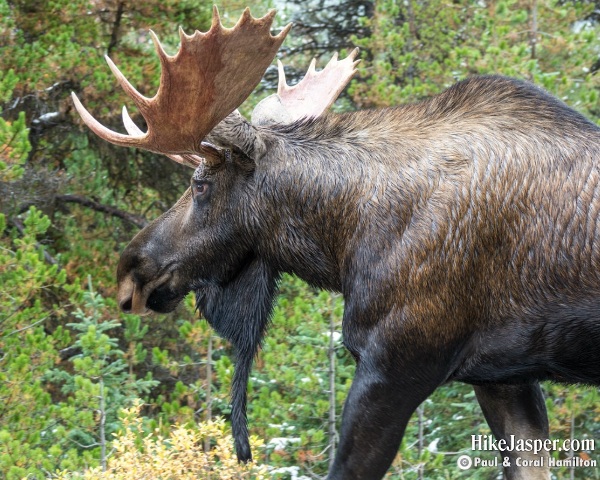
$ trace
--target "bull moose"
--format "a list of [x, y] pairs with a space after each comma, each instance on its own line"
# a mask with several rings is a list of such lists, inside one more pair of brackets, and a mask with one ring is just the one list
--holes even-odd
[[[246, 10], [234, 28], [224, 28], [215, 8], [211, 29], [189, 36], [180, 30], [181, 45], [177, 54], [169, 57], [152, 33], [162, 69], [159, 91], [151, 100], [137, 92], [107, 57], [110, 67], [147, 122], [145, 134], [123, 109], [126, 135], [109, 130], [94, 119], [73, 94], [74, 103], [85, 123], [100, 137], [115, 144], [151, 150], [194, 168], [190, 187], [170, 210], [139, 232], [123, 252], [118, 268], [118, 301], [123, 311], [140, 314], [172, 311], [188, 292], [195, 291], [199, 309], [218, 333], [231, 341], [236, 351], [236, 368], [232, 386], [232, 426], [239, 460], [251, 460], [246, 417], [246, 385], [253, 360], [267, 327], [281, 273], [293, 273], [315, 286], [344, 294], [343, 341], [358, 365], [343, 411], [339, 446], [328, 479], [381, 479], [393, 460], [412, 412], [439, 386], [455, 380], [471, 384], [496, 439], [547, 439], [550, 430], [539, 380], [600, 385], [600, 128], [537, 86], [497, 75], [464, 79], [430, 100], [379, 110], [338, 114], [324, 113], [355, 73], [357, 51], [340, 61], [335, 57], [318, 73], [312, 64], [304, 80], [294, 87], [287, 86], [281, 65], [278, 93], [257, 106], [249, 123], [236, 109], [256, 87], [290, 29], [289, 25], [274, 37], [270, 32], [275, 12], [256, 19]], [[508, 479], [550, 479], [548, 465], [526, 468], [514, 462], [516, 454], [531, 460], [548, 458], [548, 452], [502, 452], [508, 464], [503, 471]]]

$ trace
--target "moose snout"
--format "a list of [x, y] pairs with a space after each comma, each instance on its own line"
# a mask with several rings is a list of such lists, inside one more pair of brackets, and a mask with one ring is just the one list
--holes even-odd
[[130, 276], [128, 276], [119, 282], [117, 299], [120, 309], [125, 313], [144, 314], [149, 313], [146, 305], [147, 295], [143, 295], [144, 288]]
[[156, 287], [169, 280], [171, 276], [169, 264], [160, 262], [160, 256], [161, 243], [153, 244], [145, 249], [141, 249], [140, 244], [154, 231], [145, 227], [130, 243], [122, 253], [117, 270], [117, 280], [118, 284], [117, 301], [120, 308], [124, 313], [143, 315], [150, 313], [147, 303], [149, 297]]
[[132, 273], [119, 280], [117, 299], [119, 306], [124, 313], [131, 313], [141, 315], [148, 315], [152, 310], [163, 311], [159, 308], [150, 308], [148, 304], [148, 300], [153, 293], [162, 289], [168, 286], [173, 277], [172, 272], [168, 271], [145, 283], [140, 282]]

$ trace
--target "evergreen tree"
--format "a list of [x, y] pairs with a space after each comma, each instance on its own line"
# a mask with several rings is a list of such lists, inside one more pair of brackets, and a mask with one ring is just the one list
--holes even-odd
[[[158, 382], [152, 379], [150, 373], [144, 378], [137, 378], [130, 373], [125, 354], [119, 347], [118, 339], [107, 334], [111, 330], [121, 327], [121, 323], [113, 319], [102, 319], [106, 310], [103, 298], [95, 292], [89, 278], [89, 286], [83, 297], [84, 309], [78, 309], [73, 313], [78, 322], [66, 324], [76, 332], [75, 341], [71, 348], [79, 352], [71, 358], [73, 371], [62, 368], [51, 369], [45, 376], [46, 380], [60, 385], [61, 393], [67, 397], [59, 403], [54, 418], [56, 425], [53, 430], [56, 445], [64, 444], [67, 451], [72, 444], [80, 452], [91, 451], [99, 457], [102, 468], [106, 468], [108, 444], [120, 427], [119, 413], [133, 404], [143, 394], [147, 394]], [[135, 337], [137, 332], [130, 329], [126, 336]], [[138, 349], [137, 354], [139, 358], [147, 353]]]
[[[210, 26], [211, 2], [173, 1], [134, 3], [121, 0], [32, 2], [0, 0], [0, 382], [0, 478], [45, 478], [67, 468], [73, 478], [88, 465], [101, 470], [114, 432], [124, 441], [132, 439], [130, 454], [146, 439], [157, 455], [167, 455], [173, 423], [183, 426], [182, 438], [198, 439], [194, 424], [228, 414], [233, 354], [228, 344], [214, 337], [206, 323], [194, 317], [193, 297], [172, 315], [142, 318], [119, 314], [115, 300], [115, 271], [118, 253], [138, 229], [167, 209], [186, 188], [190, 172], [156, 155], [113, 147], [81, 128], [68, 95], [74, 89], [101, 122], [121, 130], [120, 108], [127, 100], [102, 58], [107, 53], [143, 95], [154, 95], [160, 68], [147, 32], [152, 27], [170, 54], [178, 47], [177, 25], [189, 32]], [[275, 6], [281, 10], [279, 26], [291, 19], [296, 24], [282, 51], [291, 83], [305, 73], [311, 55], [321, 56], [318, 65], [323, 67], [331, 52], [361, 46], [360, 74], [348, 91], [353, 101], [340, 102], [336, 109], [385, 106], [422, 99], [472, 74], [506, 74], [534, 81], [596, 121], [600, 118], [598, 1], [510, 0], [439, 2], [379, 0], [291, 0], [287, 2], [265, 1], [251, 7], [256, 16]], [[255, 451], [256, 458], [273, 466], [269, 479], [326, 473], [342, 405], [353, 375], [354, 363], [341, 344], [340, 329], [343, 304], [340, 296], [314, 290], [291, 276], [283, 279], [272, 326], [256, 364], [248, 394], [250, 431], [265, 439], [265, 447]], [[469, 386], [454, 384], [437, 391], [415, 414], [388, 478], [489, 478], [490, 470], [457, 471], [456, 452], [468, 452], [471, 433], [490, 433]], [[598, 391], [594, 389], [546, 385], [553, 438], [600, 438]], [[237, 0], [218, 3], [226, 26], [233, 26], [245, 4]], [[553, 470], [558, 478], [599, 478], [598, 469]], [[138, 424], [118, 411], [144, 396]], [[225, 436], [220, 425], [211, 440], [200, 439], [207, 451]], [[258, 93], [241, 108], [247, 112], [265, 92]], [[331, 388], [331, 366], [335, 363], [335, 386]], [[266, 75], [273, 86], [275, 68]], [[134, 118], [143, 128], [143, 119], [133, 111]], [[88, 276], [94, 279], [95, 291], [88, 286]], [[583, 457], [595, 452], [573, 452]]]

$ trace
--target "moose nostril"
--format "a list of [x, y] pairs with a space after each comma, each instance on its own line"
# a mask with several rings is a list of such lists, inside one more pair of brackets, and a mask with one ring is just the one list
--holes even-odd
[[132, 298], [130, 297], [120, 303], [120, 307], [121, 309], [124, 313], [128, 313], [131, 312], [132, 306]]

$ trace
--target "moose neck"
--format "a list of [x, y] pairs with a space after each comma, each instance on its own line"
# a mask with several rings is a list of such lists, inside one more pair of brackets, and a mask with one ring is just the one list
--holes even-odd
[[258, 131], [265, 144], [267, 154], [257, 162], [255, 199], [251, 213], [255, 220], [248, 223], [256, 226], [255, 234], [261, 255], [268, 257], [282, 271], [293, 272], [310, 283], [323, 288], [341, 290], [344, 273], [355, 261], [365, 239], [372, 238], [368, 231], [386, 231], [384, 238], [396, 231], [401, 235], [410, 220], [413, 208], [427, 190], [433, 174], [431, 170], [418, 163], [423, 156], [418, 154], [414, 144], [409, 148], [400, 128], [381, 113], [362, 112], [336, 115]]

